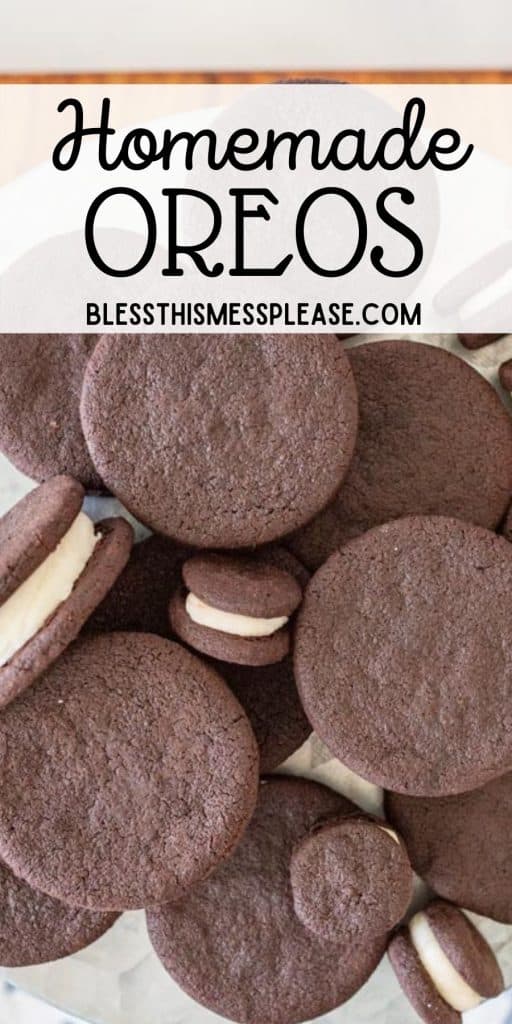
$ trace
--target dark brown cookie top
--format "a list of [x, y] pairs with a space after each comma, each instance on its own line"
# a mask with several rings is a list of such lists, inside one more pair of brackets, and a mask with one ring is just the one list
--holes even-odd
[[242, 665], [261, 666], [273, 664], [280, 661], [288, 655], [290, 648], [290, 630], [285, 626], [267, 636], [240, 636], [196, 622], [190, 615], [186, 603], [186, 594], [180, 590], [171, 599], [169, 607], [169, 616], [172, 629], [178, 638], [194, 650], [218, 660]]
[[0, 334], [0, 448], [19, 469], [35, 480], [44, 480], [57, 474], [71, 474], [89, 490], [102, 489], [101, 480], [94, 467], [84, 439], [80, 421], [79, 406], [84, 372], [98, 338], [92, 335], [52, 335], [24, 334], [18, 335]]
[[121, 631], [148, 632], [170, 638], [171, 632], [168, 609], [171, 596], [180, 585], [182, 561], [189, 556], [191, 550], [177, 545], [168, 538], [153, 535], [134, 545], [128, 563], [105, 598], [89, 618], [84, 628], [89, 632], [108, 632]]
[[391, 790], [417, 795], [442, 796], [476, 787], [506, 772], [512, 759], [512, 648], [506, 641], [512, 620], [512, 549], [506, 540], [480, 527], [443, 517], [410, 517], [376, 528], [341, 549], [317, 572], [307, 588], [296, 626], [294, 660], [299, 693], [313, 727], [335, 756], [364, 777]]
[[36, 634], [0, 668], [0, 708], [4, 707], [35, 682], [75, 639], [89, 616], [105, 596], [126, 564], [130, 553], [133, 539], [133, 529], [125, 519], [113, 518], [96, 524], [96, 532], [100, 537], [87, 564], [77, 580], [69, 597], [58, 606], [56, 610]]
[[455, 969], [472, 989], [485, 999], [492, 998], [500, 994], [504, 986], [503, 977], [494, 953], [478, 930], [463, 912], [450, 903], [440, 900], [434, 900], [424, 911], [429, 924], [439, 944]]
[[0, 863], [0, 963], [6, 967], [29, 966], [53, 961], [77, 952], [101, 937], [115, 922], [117, 915], [113, 913], [98, 913], [68, 907], [64, 904], [31, 888]]
[[493, 342], [504, 336], [503, 334], [469, 333], [458, 334], [459, 340], [464, 347], [470, 350], [476, 350]]
[[403, 837], [414, 869], [439, 895], [452, 902], [494, 920], [512, 924], [512, 865], [510, 845], [510, 823], [512, 816], [512, 774], [507, 774], [480, 789], [450, 797], [438, 798], [416, 798], [390, 793], [385, 794], [386, 814]]
[[503, 388], [508, 391], [512, 391], [512, 359], [508, 359], [499, 366], [499, 379]]
[[[503, 989], [503, 979], [493, 952], [477, 930], [459, 909], [447, 903], [435, 901], [417, 915], [393, 937], [388, 948], [389, 958], [402, 989], [425, 1024], [462, 1024], [462, 1012], [483, 1000], [498, 995]], [[448, 966], [443, 958], [448, 957]]]
[[48, 670], [39, 684], [6, 709], [0, 719], [0, 767], [3, 783], [0, 799], [0, 853], [12, 870], [33, 886], [74, 906], [114, 910], [142, 907], [179, 898], [231, 852], [250, 818], [256, 797], [258, 773], [257, 747], [250, 726], [238, 702], [215, 672], [177, 644], [149, 634], [119, 633], [82, 637]]
[[328, 944], [304, 927], [294, 911], [289, 875], [290, 860], [294, 847], [318, 822], [330, 816], [351, 813], [353, 806], [339, 795], [315, 783], [297, 779], [275, 778], [263, 783], [256, 812], [241, 843], [230, 860], [181, 902], [147, 913], [150, 938], [160, 959], [173, 978], [196, 1000], [228, 1018], [252, 1024], [287, 1024], [315, 1017], [346, 1001], [367, 979], [381, 959], [386, 940], [373, 934], [370, 923], [363, 942], [342, 941]]
[[188, 590], [213, 607], [237, 614], [265, 618], [291, 616], [301, 602], [302, 590], [293, 574], [259, 558], [240, 557], [214, 553], [202, 553], [193, 556], [184, 563], [182, 571], [184, 583]]
[[0, 519], [0, 604], [4, 603], [37, 568], [56, 547], [80, 511], [84, 494], [82, 486], [69, 476], [56, 476], [29, 492]]
[[413, 875], [405, 848], [399, 838], [386, 827], [363, 817], [356, 817], [328, 823], [314, 831], [295, 847], [291, 858], [290, 875], [295, 912], [306, 928], [328, 942], [344, 941], [349, 933], [356, 944], [364, 941], [369, 922], [372, 931], [378, 934], [388, 933], [405, 916], [412, 894]]
[[493, 529], [502, 517], [512, 494], [512, 420], [494, 389], [480, 374], [461, 359], [439, 347], [399, 340], [360, 345], [348, 353], [359, 394], [359, 428], [355, 454], [345, 481], [333, 503], [289, 539], [290, 548], [310, 568], [318, 568], [335, 549], [374, 526], [405, 515], [441, 514], [458, 517]]
[[260, 753], [261, 773], [267, 773], [277, 768], [303, 744], [311, 733], [311, 726], [304, 712], [296, 687], [291, 655], [281, 661], [267, 666], [248, 666], [217, 661], [212, 661], [213, 665], [222, 676], [246, 712], [256, 737]]
[[[348, 469], [357, 430], [357, 395], [347, 356], [336, 337], [324, 335], [189, 335], [104, 336], [97, 345], [86, 371], [81, 405], [82, 425], [94, 460], [108, 486], [138, 518], [158, 532], [199, 547], [236, 548], [262, 544], [286, 534], [311, 518], [332, 498]], [[137, 435], [136, 451], [126, 440]]]

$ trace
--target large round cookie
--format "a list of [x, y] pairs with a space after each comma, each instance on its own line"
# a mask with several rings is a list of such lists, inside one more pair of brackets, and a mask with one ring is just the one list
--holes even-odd
[[89, 490], [98, 490], [102, 486], [87, 449], [81, 428], [79, 407], [84, 371], [97, 340], [94, 335], [76, 335], [0, 334], [0, 450], [21, 470], [33, 479], [42, 481], [56, 474], [71, 474]]
[[93, 459], [106, 482], [131, 512], [153, 529], [182, 542], [201, 547], [234, 548], [262, 544], [287, 533], [309, 520], [331, 499], [343, 480], [354, 448], [357, 425], [357, 395], [348, 359], [338, 339], [327, 335], [182, 335], [104, 336], [97, 345], [86, 372], [81, 404], [82, 424]]
[[226, 1017], [249, 1024], [289, 1024], [314, 1018], [347, 1000], [364, 983], [380, 961], [387, 939], [374, 934], [370, 918], [363, 941], [355, 942], [347, 936], [345, 941], [325, 942], [303, 926], [294, 911], [289, 872], [293, 848], [323, 818], [351, 813], [353, 806], [341, 796], [317, 784], [301, 779], [271, 779], [263, 784], [256, 812], [243, 840], [232, 858], [184, 900], [147, 914], [150, 939], [168, 972], [193, 998]]
[[512, 924], [512, 864], [510, 834], [510, 823], [512, 816], [512, 774], [507, 774], [477, 790], [445, 798], [416, 798], [390, 793], [386, 794], [385, 802], [387, 817], [398, 829], [405, 840], [414, 869], [440, 896], [479, 914], [501, 922]]
[[76, 637], [90, 614], [102, 600], [127, 562], [133, 540], [133, 530], [123, 518], [106, 519], [95, 525], [81, 510], [83, 487], [70, 477], [62, 475], [50, 479], [29, 493], [0, 520], [0, 708], [7, 704], [42, 675]]
[[309, 524], [289, 538], [290, 547], [308, 568], [318, 568], [335, 549], [374, 526], [408, 514], [440, 514], [454, 516], [492, 529], [501, 521], [512, 492], [512, 421], [495, 390], [479, 373], [458, 357], [438, 347], [398, 340], [360, 345], [348, 353], [359, 393], [359, 429], [355, 453], [347, 476], [335, 500]]
[[57, 661], [36, 687], [8, 708], [0, 718], [0, 767], [3, 783], [0, 795], [0, 854], [15, 873], [37, 888], [74, 906], [113, 910], [142, 907], [179, 898], [234, 849], [252, 813], [257, 792], [258, 760], [255, 738], [240, 705], [214, 671], [178, 645], [149, 634], [121, 633], [82, 637]]
[[0, 863], [0, 965], [8, 967], [28, 966], [53, 961], [72, 954], [91, 944], [108, 930], [116, 920], [117, 915], [113, 913], [99, 913], [69, 907], [57, 900], [33, 889], [20, 879], [15, 877], [7, 867]]
[[512, 762], [512, 646], [507, 642], [512, 622], [512, 548], [507, 541], [480, 527], [444, 517], [410, 517], [376, 528], [333, 554], [309, 584], [297, 622], [294, 661], [299, 692], [312, 726], [337, 758], [364, 777], [391, 790], [417, 795], [445, 795], [472, 789], [506, 772]]

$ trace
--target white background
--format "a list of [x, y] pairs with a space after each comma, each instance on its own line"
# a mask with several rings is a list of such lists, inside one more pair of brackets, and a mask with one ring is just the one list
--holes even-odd
[[311, 68], [375, 68], [512, 67], [512, 5], [509, 0], [256, 0], [71, 0], [0, 0], [0, 71], [149, 69], [156, 70]]

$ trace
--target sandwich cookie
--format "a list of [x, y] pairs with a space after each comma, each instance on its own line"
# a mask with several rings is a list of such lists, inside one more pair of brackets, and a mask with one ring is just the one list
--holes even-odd
[[[357, 428], [357, 394], [348, 358], [337, 338], [329, 335], [125, 335], [103, 337], [97, 344], [86, 371], [81, 402], [82, 424], [92, 458], [106, 483], [131, 512], [152, 529], [182, 543], [203, 548], [235, 548], [255, 546], [280, 538], [309, 520], [331, 500], [345, 477], [354, 448]], [[137, 436], [136, 454], [125, 439]]]
[[315, 731], [339, 760], [364, 778], [393, 791], [422, 796], [445, 796], [480, 786], [508, 771], [512, 760], [512, 646], [506, 642], [512, 623], [512, 547], [505, 539], [483, 528], [445, 517], [408, 517], [374, 529], [335, 552], [309, 583], [295, 627], [294, 661], [297, 685], [307, 715]]
[[510, 853], [510, 822], [512, 814], [512, 774], [509, 773], [477, 790], [455, 796], [435, 799], [414, 798], [388, 792], [385, 797], [386, 814], [403, 836], [414, 869], [440, 896], [483, 916], [512, 925], [512, 865]]
[[312, 832], [297, 845], [292, 854], [290, 874], [295, 912], [305, 927], [328, 942], [345, 941], [348, 934], [356, 945], [364, 941], [370, 920], [373, 932], [386, 934], [404, 917], [412, 897], [413, 881], [412, 871], [404, 844], [392, 829], [376, 821], [356, 816], [325, 824]]
[[349, 999], [362, 985], [380, 962], [388, 937], [375, 930], [372, 910], [362, 905], [360, 928], [354, 932], [354, 920], [347, 924], [346, 934], [340, 929], [337, 941], [326, 941], [304, 925], [295, 912], [290, 870], [294, 850], [316, 825], [330, 817], [353, 813], [354, 807], [344, 797], [316, 783], [292, 778], [271, 778], [262, 784], [256, 812], [240, 845], [230, 860], [180, 902], [147, 912], [150, 939], [166, 970], [189, 995], [218, 1014], [245, 1024], [293, 1024], [324, 1014]]
[[246, 715], [221, 678], [209, 667], [178, 645], [152, 634], [116, 633], [79, 638], [28, 692], [7, 708], [0, 718], [0, 855], [15, 874], [32, 886], [73, 906], [99, 910], [136, 909], [180, 898], [234, 850], [253, 812], [257, 792], [258, 756], [256, 743]]
[[302, 600], [302, 590], [294, 575], [259, 558], [244, 558], [212, 553], [196, 555], [185, 561], [182, 568], [183, 586], [172, 598], [169, 610], [171, 624], [177, 635], [194, 649], [223, 661], [254, 666], [267, 665], [280, 661], [288, 654], [290, 647], [290, 619]]
[[43, 481], [57, 474], [69, 474], [81, 482], [88, 491], [102, 490], [101, 480], [94, 467], [82, 433], [79, 409], [84, 372], [90, 356], [98, 339], [92, 335], [74, 335], [0, 334], [0, 449], [15, 466], [34, 480]]
[[477, 350], [495, 341], [504, 336], [503, 334], [467, 333], [458, 334], [458, 339], [464, 347], [470, 350]]
[[504, 987], [503, 977], [493, 952], [479, 932], [460, 910], [448, 903], [436, 900], [423, 911], [416, 914], [407, 925], [392, 938], [388, 950], [389, 958], [401, 987], [424, 1024], [462, 1024], [462, 1014], [483, 1002], [500, 994]]
[[71, 908], [54, 899], [34, 890], [10, 872], [4, 864], [0, 864], [0, 964], [5, 967], [23, 967], [54, 961], [75, 953], [97, 940], [114, 924], [118, 915], [111, 913], [98, 913]]
[[4, 706], [35, 681], [59, 656], [78, 634], [83, 624], [111, 587], [128, 560], [133, 535], [131, 526], [122, 518], [106, 520], [95, 525], [81, 510], [84, 491], [78, 482], [67, 476], [57, 476], [31, 491], [0, 520], [0, 707]]
[[381, 523], [412, 514], [439, 514], [452, 516], [494, 529], [500, 521], [512, 494], [512, 420], [493, 387], [462, 359], [438, 347], [402, 340], [367, 343], [348, 351], [359, 394], [359, 430], [355, 453], [347, 477], [333, 502], [311, 522], [286, 541], [296, 555], [309, 569], [316, 569], [342, 544]]

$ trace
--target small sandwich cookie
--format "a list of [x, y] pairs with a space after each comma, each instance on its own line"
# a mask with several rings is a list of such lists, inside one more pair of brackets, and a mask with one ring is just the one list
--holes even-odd
[[113, 913], [99, 913], [74, 909], [33, 889], [15, 875], [4, 865], [0, 863], [0, 964], [5, 967], [19, 967], [51, 962], [75, 953], [97, 940], [114, 924], [118, 915]]
[[302, 923], [295, 909], [289, 870], [295, 849], [320, 822], [354, 813], [354, 806], [342, 796], [321, 785], [306, 780], [274, 777], [262, 782], [257, 808], [240, 845], [228, 861], [181, 901], [147, 912], [150, 939], [160, 960], [177, 983], [194, 999], [228, 1019], [249, 1024], [293, 1024], [318, 1017], [346, 1001], [361, 987], [376, 968], [387, 946], [387, 935], [375, 930], [373, 909], [361, 902], [359, 928], [352, 916], [344, 933], [341, 926], [334, 941], [327, 941]]
[[433, 799], [409, 797], [389, 792], [385, 797], [386, 815], [404, 838], [414, 870], [438, 895], [480, 915], [512, 925], [512, 866], [510, 832], [512, 816], [512, 774], [509, 773], [479, 789], [455, 796]]
[[413, 885], [412, 871], [405, 847], [395, 831], [385, 825], [363, 817], [354, 817], [321, 826], [300, 842], [292, 854], [290, 874], [295, 912], [304, 926], [328, 942], [345, 941], [348, 934], [355, 943], [364, 941], [369, 919], [376, 934], [389, 932], [404, 916], [411, 900]]
[[498, 996], [504, 989], [503, 977], [493, 952], [475, 927], [458, 908], [442, 901], [434, 901], [425, 910], [418, 913], [392, 938], [388, 950], [389, 958], [401, 987], [421, 1019], [427, 1024], [461, 1024], [463, 1013], [477, 1006], [486, 999]]
[[84, 493], [82, 486], [70, 477], [58, 475], [28, 494], [0, 520], [0, 707], [5, 706], [47, 669], [79, 633], [84, 622], [104, 597], [127, 562], [132, 544], [133, 530], [123, 518], [106, 520], [95, 525], [81, 510]]
[[185, 589], [176, 593], [170, 603], [171, 624], [179, 637], [192, 647], [219, 660], [245, 665], [258, 666], [279, 662], [288, 654], [290, 647], [289, 620], [302, 600], [302, 590], [297, 580], [291, 573], [258, 559], [241, 558], [218, 554], [205, 554], [192, 557], [183, 564], [182, 573]]
[[458, 334], [459, 340], [464, 347], [470, 350], [477, 350], [490, 344], [504, 336], [503, 334], [467, 333]]

